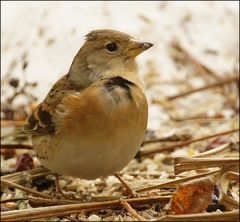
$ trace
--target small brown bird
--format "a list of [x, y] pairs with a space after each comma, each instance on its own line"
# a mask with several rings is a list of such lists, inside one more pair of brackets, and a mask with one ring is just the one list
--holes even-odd
[[139, 148], [142, 141], [147, 124], [148, 110], [147, 101], [144, 92], [143, 85], [138, 73], [135, 57], [152, 46], [153, 44], [136, 40], [131, 36], [122, 32], [108, 29], [94, 30], [87, 34], [85, 42], [75, 57], [68, 73], [58, 80], [54, 85], [44, 100], [28, 118], [24, 127], [24, 131], [32, 136], [32, 140], [33, 146], [42, 165], [51, 170], [64, 175], [68, 175], [85, 179], [94, 179], [111, 175], [122, 169], [133, 159]]

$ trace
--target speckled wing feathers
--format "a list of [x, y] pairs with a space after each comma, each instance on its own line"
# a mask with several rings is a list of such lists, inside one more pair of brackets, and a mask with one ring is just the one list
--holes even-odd
[[34, 113], [32, 113], [28, 119], [26, 124], [24, 126], [24, 131], [32, 135], [43, 135], [49, 133], [51, 133], [50, 134], [55, 132], [55, 125], [53, 122], [51, 114], [47, 111], [42, 109], [42, 104], [40, 104], [37, 108]]
[[[35, 111], [30, 116], [27, 120], [26, 124], [24, 126], [24, 131], [31, 135], [39, 136], [41, 135], [57, 133], [58, 128], [69, 110], [71, 110], [74, 106], [74, 102], [79, 100], [75, 98], [79, 96], [80, 90], [72, 90], [75, 88], [69, 85], [67, 87], [62, 84], [57, 86], [56, 88], [56, 84], [55, 84], [43, 102], [39, 104]], [[110, 94], [114, 88], [118, 87], [122, 88], [125, 92], [126, 98], [132, 101], [131, 87], [137, 86], [132, 82], [119, 76], [108, 78], [100, 80], [97, 84], [102, 86], [106, 88]]]
[[23, 129], [25, 133], [35, 136], [38, 136], [48, 134], [52, 134], [56, 132], [57, 131], [57, 127], [54, 121], [54, 117], [56, 108], [61, 102], [64, 97], [69, 94], [76, 91], [78, 88], [68, 80], [68, 76], [66, 75], [65, 75], [58, 81], [56, 83], [52, 88], [47, 96], [42, 103], [39, 104], [35, 110], [29, 117], [26, 122]]

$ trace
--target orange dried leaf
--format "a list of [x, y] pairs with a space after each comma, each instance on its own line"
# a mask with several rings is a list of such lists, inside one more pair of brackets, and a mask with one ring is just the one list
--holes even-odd
[[198, 184], [191, 184], [183, 186], [184, 185], [180, 185], [178, 189], [177, 193], [174, 194], [172, 198], [172, 213], [175, 214], [184, 214], [199, 213], [204, 211], [211, 202], [212, 200], [213, 184], [212, 184], [208, 182], [204, 183], [202, 181]]

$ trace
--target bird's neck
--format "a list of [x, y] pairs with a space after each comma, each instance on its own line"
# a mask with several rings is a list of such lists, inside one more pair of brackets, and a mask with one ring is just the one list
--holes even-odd
[[69, 73], [70, 80], [76, 85], [81, 88], [85, 88], [89, 86], [98, 80], [104, 78], [109, 78], [115, 76], [120, 76], [139, 85], [142, 89], [143, 88], [143, 84], [139, 76], [137, 66], [135, 60], [129, 60], [125, 62], [126, 63], [120, 65], [119, 63], [115, 64], [111, 64], [111, 66], [107, 65], [94, 65], [88, 64], [86, 60], [79, 61], [78, 57], [75, 57], [75, 58], [70, 68]]
[[94, 81], [91, 77], [92, 75], [93, 70], [89, 68], [87, 62], [86, 64], [85, 60], [81, 61], [80, 62], [77, 56], [74, 59], [72, 64], [68, 73], [69, 77], [69, 78], [72, 82], [74, 84], [79, 87], [84, 88], [85, 88], [91, 85]]

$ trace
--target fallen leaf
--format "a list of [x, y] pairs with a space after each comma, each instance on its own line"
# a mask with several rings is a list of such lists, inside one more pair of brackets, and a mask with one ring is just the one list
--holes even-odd
[[204, 211], [212, 201], [213, 184], [208, 180], [198, 180], [200, 179], [192, 181], [191, 182], [186, 184], [178, 186], [178, 191], [174, 194], [171, 201], [172, 211], [173, 214], [184, 214], [199, 213]]
[[231, 141], [230, 138], [223, 136], [219, 136], [221, 137], [217, 137], [211, 140], [206, 148], [206, 150], [210, 150], [215, 148], [219, 146], [230, 142]]
[[224, 173], [221, 179], [221, 191], [220, 195], [219, 202], [220, 203], [225, 206], [226, 209], [229, 210], [239, 209], [239, 173], [228, 171]]
[[5, 160], [12, 158], [16, 155], [16, 151], [12, 149], [3, 149], [1, 152], [1, 156], [2, 154]]
[[33, 169], [34, 168], [34, 164], [33, 159], [30, 155], [29, 153], [25, 153], [21, 154], [19, 157], [18, 155], [16, 166], [16, 172], [22, 171], [25, 170]]

